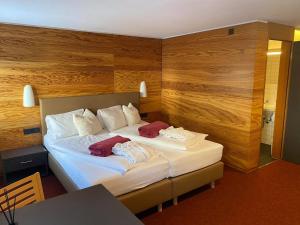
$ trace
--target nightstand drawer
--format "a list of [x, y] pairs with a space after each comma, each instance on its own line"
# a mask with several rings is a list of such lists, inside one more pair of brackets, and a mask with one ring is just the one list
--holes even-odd
[[10, 159], [7, 159], [3, 161], [3, 165], [6, 173], [17, 171], [18, 171], [29, 168], [38, 166], [45, 165], [47, 161], [47, 154], [43, 153], [39, 153], [41, 154], [37, 154], [27, 155]]

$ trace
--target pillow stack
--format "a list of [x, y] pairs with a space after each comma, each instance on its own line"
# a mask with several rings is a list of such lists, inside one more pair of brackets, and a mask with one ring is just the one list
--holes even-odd
[[119, 129], [128, 125], [132, 126], [141, 122], [141, 117], [140, 117], [138, 109], [134, 107], [130, 102], [128, 106], [122, 105], [124, 106], [119, 105], [111, 107], [97, 110], [97, 117], [88, 109], [80, 109], [73, 111], [61, 114], [51, 115], [46, 116], [47, 132], [50, 136], [56, 139], [69, 137], [77, 135], [82, 136], [90, 135], [94, 135], [100, 132], [105, 126], [110, 132]]
[[127, 126], [131, 126], [137, 124], [141, 122], [141, 118], [140, 117], [139, 112], [130, 102], [128, 106], [123, 105], [122, 107], [119, 105], [103, 109], [99, 109], [97, 112], [97, 115], [100, 120], [102, 120], [106, 127], [110, 132], [121, 128]]
[[130, 102], [128, 106], [123, 105], [122, 107], [123, 111], [124, 114], [128, 125], [131, 126], [137, 124], [141, 122], [141, 118], [138, 110], [137, 110]]
[[73, 122], [73, 115], [83, 115], [84, 111], [84, 109], [79, 109], [77, 110], [65, 113], [53, 115], [47, 115], [45, 119], [47, 127], [47, 134], [49, 134], [52, 138], [57, 139], [69, 137], [73, 136], [78, 135], [78, 132]]
[[116, 105], [118, 106], [115, 106], [103, 109], [98, 110], [97, 113], [98, 117], [101, 116], [106, 127], [110, 132], [115, 130], [126, 126], [127, 124], [124, 114], [120, 105]]
[[98, 119], [90, 110], [86, 109], [83, 114], [84, 115], [78, 115], [74, 114], [73, 117], [73, 121], [77, 129], [80, 136], [93, 135], [98, 133], [103, 129]]

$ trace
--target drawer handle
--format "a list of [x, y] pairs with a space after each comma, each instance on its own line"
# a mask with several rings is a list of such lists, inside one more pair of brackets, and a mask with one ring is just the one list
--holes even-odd
[[29, 161], [21, 161], [20, 164], [25, 164], [32, 163], [32, 160], [27, 160]]

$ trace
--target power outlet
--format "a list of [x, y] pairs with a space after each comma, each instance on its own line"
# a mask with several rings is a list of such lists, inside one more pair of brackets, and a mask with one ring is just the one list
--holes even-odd
[[40, 128], [39, 127], [35, 127], [33, 128], [24, 128], [23, 131], [24, 135], [28, 135], [36, 133], [40, 133]]
[[229, 30], [228, 28], [228, 35], [233, 35], [235, 32], [234, 28], [230, 28]]

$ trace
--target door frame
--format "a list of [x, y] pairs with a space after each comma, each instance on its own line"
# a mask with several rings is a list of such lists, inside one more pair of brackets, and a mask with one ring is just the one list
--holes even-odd
[[277, 90], [277, 95], [275, 113], [275, 118], [273, 135], [272, 152], [272, 157], [276, 159], [280, 159], [282, 158], [285, 128], [286, 118], [287, 105], [288, 95], [288, 89], [290, 77], [290, 65], [292, 45], [292, 41], [286, 41], [278, 40], [282, 42], [281, 49], [280, 63], [279, 68], [279, 72]]

